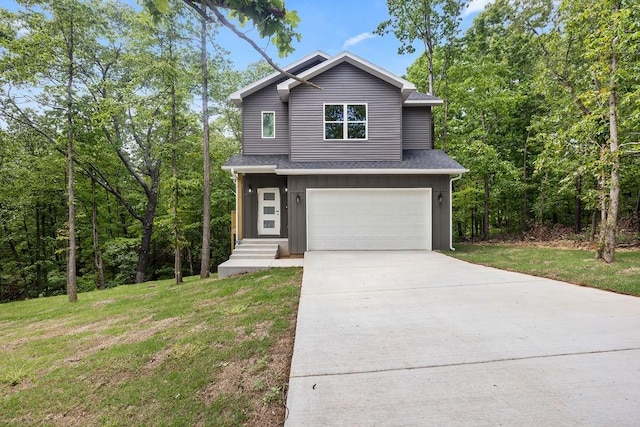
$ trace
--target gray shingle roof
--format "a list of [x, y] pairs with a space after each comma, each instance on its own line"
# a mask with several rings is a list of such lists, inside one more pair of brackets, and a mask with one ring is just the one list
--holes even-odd
[[230, 158], [225, 164], [225, 168], [235, 168], [251, 166], [272, 166], [286, 174], [286, 170], [350, 169], [406, 169], [453, 170], [463, 172], [467, 170], [441, 150], [403, 150], [403, 160], [399, 161], [325, 161], [303, 162], [291, 162], [288, 155], [237, 155]]
[[430, 94], [423, 93], [417, 92], [413, 92], [408, 96], [407, 100], [439, 100], [441, 99], [437, 97]]

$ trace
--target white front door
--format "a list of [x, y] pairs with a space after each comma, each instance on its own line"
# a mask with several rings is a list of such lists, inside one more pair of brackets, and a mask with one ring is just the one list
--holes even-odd
[[279, 188], [261, 188], [257, 190], [258, 198], [258, 235], [280, 235], [280, 193]]

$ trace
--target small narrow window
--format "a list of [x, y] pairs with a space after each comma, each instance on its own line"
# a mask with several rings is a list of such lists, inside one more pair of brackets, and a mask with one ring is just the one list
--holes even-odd
[[324, 104], [324, 140], [365, 140], [368, 138], [367, 125], [367, 104]]
[[271, 111], [262, 111], [262, 138], [275, 138], [275, 112]]

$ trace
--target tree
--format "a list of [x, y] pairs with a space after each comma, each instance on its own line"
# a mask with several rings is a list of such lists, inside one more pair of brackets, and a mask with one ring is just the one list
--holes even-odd
[[[391, 19], [381, 23], [376, 30], [376, 34], [382, 35], [392, 32], [402, 44], [398, 50], [399, 54], [415, 52], [414, 41], [419, 40], [424, 44], [424, 54], [427, 60], [428, 78], [428, 92], [436, 96], [434, 82], [434, 57], [435, 49], [443, 44], [451, 43], [452, 39], [456, 37], [461, 19], [461, 13], [467, 2], [466, 0], [386, 0]], [[442, 70], [444, 75], [446, 70]]]
[[200, 47], [201, 55], [201, 67], [202, 79], [201, 83], [202, 111], [203, 143], [203, 215], [201, 257], [200, 278], [203, 279], [210, 277], [210, 264], [211, 246], [210, 242], [211, 232], [211, 187], [210, 166], [209, 127], [208, 68], [207, 35], [208, 29], [206, 13], [201, 19]]
[[620, 110], [633, 105], [635, 101], [631, 99], [631, 82], [638, 79], [632, 71], [638, 62], [638, 53], [632, 48], [640, 39], [637, 23], [640, 18], [640, 7], [634, 2], [618, 0], [594, 1], [590, 0], [570, 1], [564, 0], [557, 5], [549, 1], [526, 2], [521, 5], [523, 24], [535, 35], [543, 52], [543, 57], [550, 75], [570, 96], [579, 115], [572, 129], [579, 134], [586, 129], [594, 132], [589, 139], [599, 145], [600, 157], [597, 164], [605, 173], [599, 177], [599, 182], [602, 216], [600, 237], [596, 256], [609, 263], [615, 260], [615, 243], [619, 209], [620, 183], [620, 147], [619, 120]]

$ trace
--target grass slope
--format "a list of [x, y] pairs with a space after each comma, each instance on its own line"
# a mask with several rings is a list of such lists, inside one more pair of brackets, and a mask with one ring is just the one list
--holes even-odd
[[446, 253], [448, 255], [474, 263], [568, 282], [630, 295], [640, 296], [640, 251], [616, 251], [616, 262], [609, 264], [595, 260], [593, 251], [573, 249], [534, 247], [519, 245], [497, 244], [484, 245], [480, 244], [458, 244], [455, 252]]
[[288, 378], [302, 270], [293, 268], [271, 270], [234, 278], [201, 280], [189, 278], [179, 287], [169, 281], [160, 281], [80, 294], [78, 304], [69, 304], [65, 296], [39, 299], [0, 305], [0, 425], [248, 425], [281, 425], [284, 418], [284, 399]]

